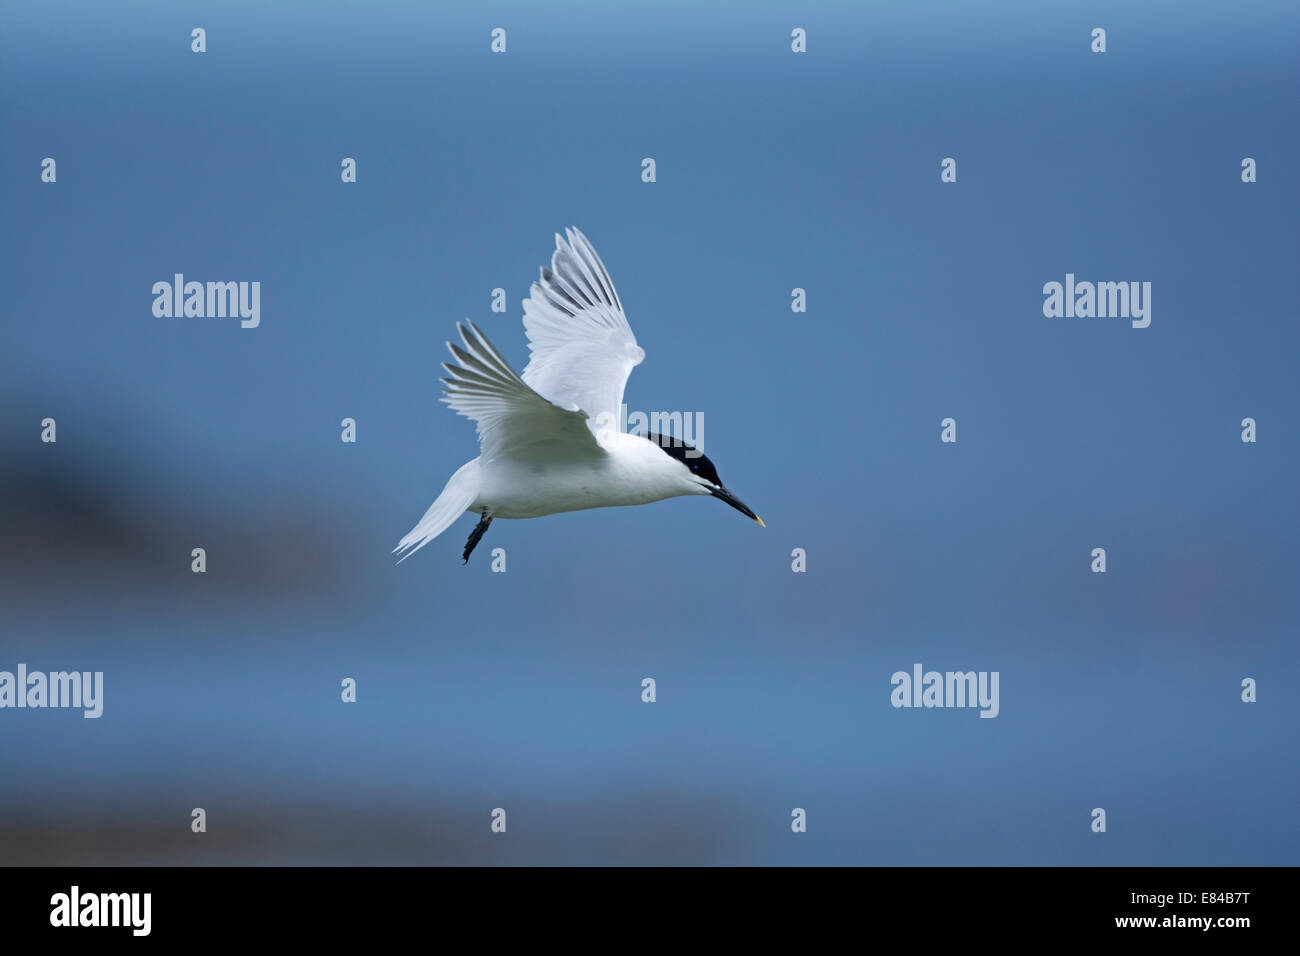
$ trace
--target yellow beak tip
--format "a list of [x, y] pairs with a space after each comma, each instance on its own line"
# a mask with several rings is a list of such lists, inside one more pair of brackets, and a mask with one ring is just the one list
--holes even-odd
[[755, 519], [754, 519], [760, 526], [765, 528], [765, 525], [761, 518], [755, 517]]

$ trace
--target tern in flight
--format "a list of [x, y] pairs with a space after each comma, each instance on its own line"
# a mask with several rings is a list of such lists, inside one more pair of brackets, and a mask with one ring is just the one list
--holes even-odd
[[406, 558], [438, 536], [466, 511], [480, 515], [463, 551], [465, 563], [494, 518], [521, 519], [591, 508], [640, 505], [682, 495], [708, 495], [720, 499], [761, 525], [763, 521], [723, 485], [711, 460], [684, 442], [652, 433], [644, 436], [623, 432], [620, 412], [625, 385], [632, 368], [644, 360], [606, 268], [585, 236], [575, 228], [558, 235], [550, 269], [543, 267], [524, 304], [524, 325], [532, 356], [520, 377], [472, 322], [458, 328], [464, 347], [446, 343], [458, 365], [444, 364], [445, 404], [476, 423], [482, 454], [459, 468], [415, 527], [393, 549]]

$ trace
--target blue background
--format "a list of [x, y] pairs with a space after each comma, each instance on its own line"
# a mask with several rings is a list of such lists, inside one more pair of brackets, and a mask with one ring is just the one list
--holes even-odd
[[[106, 712], [0, 710], [0, 863], [1297, 864], [1297, 346], [1297, 8], [1292, 4], [739, 4], [201, 4], [6, 4], [0, 49], [3, 324], [0, 334], [0, 669], [104, 670]], [[470, 517], [399, 567], [388, 553], [476, 447], [472, 426], [437, 402], [444, 340], [469, 316], [519, 369], [527, 359], [520, 304], [560, 229], [574, 223], [590, 237], [609, 268], [647, 358], [628, 382], [629, 409], [702, 411], [706, 452], [767, 529], [706, 498], [497, 523], [467, 568], [459, 560]], [[1001, 672], [1001, 714], [891, 708], [889, 675], [913, 666]], [[1153, 283], [1152, 323], [1043, 317], [1041, 288], [1066, 274]], [[261, 281], [262, 323], [153, 317], [151, 286], [178, 271], [192, 279]], [[940, 419], [958, 420], [958, 444], [939, 443]], [[489, 833], [491, 808], [508, 810], [508, 834]], [[508, 53], [489, 53], [491, 28], [508, 30]], [[1089, 573], [1092, 548], [1107, 548], [1109, 572]], [[208, 833], [190, 833], [190, 808], [207, 809]], [[207, 548], [208, 573], [190, 573], [191, 548]], [[508, 573], [490, 573], [491, 547], [507, 549]], [[1109, 53], [1089, 52], [1094, 26], [1107, 28]], [[43, 417], [58, 420], [58, 444], [39, 442]], [[358, 183], [340, 183], [342, 157], [357, 158]], [[1258, 160], [1259, 183], [1240, 182], [1242, 157]], [[358, 703], [340, 703], [341, 678], [358, 680]], [[1090, 833], [1091, 808], [1108, 810], [1108, 833]], [[358, 444], [340, 442], [341, 418], [357, 419]], [[1239, 441], [1245, 416], [1260, 423], [1257, 445]], [[959, 182], [940, 184], [939, 160], [952, 156]], [[808, 810], [808, 833], [790, 832], [791, 808]], [[58, 160], [57, 184], [39, 182], [43, 157]], [[808, 30], [808, 53], [789, 51], [794, 26]], [[1238, 699], [1246, 676], [1259, 681], [1259, 703]], [[640, 702], [644, 676], [658, 680], [658, 703]], [[792, 288], [807, 289], [808, 313], [790, 312]], [[207, 29], [207, 53], [189, 51], [194, 26]], [[489, 311], [493, 288], [507, 290], [508, 313]], [[793, 548], [807, 549], [807, 574], [790, 572]], [[640, 181], [644, 156], [657, 159], [658, 182]]]

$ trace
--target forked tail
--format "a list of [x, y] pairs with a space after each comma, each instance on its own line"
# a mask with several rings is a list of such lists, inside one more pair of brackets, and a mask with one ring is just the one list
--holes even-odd
[[398, 563], [410, 556], [443, 532], [472, 505], [479, 492], [479, 460], [474, 459], [464, 465], [453, 474], [441, 493], [414, 528], [403, 537], [392, 553], [403, 552]]

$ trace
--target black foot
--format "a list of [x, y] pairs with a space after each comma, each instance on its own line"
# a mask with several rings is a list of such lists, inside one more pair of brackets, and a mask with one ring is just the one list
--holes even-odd
[[469, 536], [468, 540], [463, 553], [464, 564], [467, 563], [470, 555], [486, 531], [492, 520], [492, 516], [488, 512], [484, 511], [481, 516], [480, 520]]

